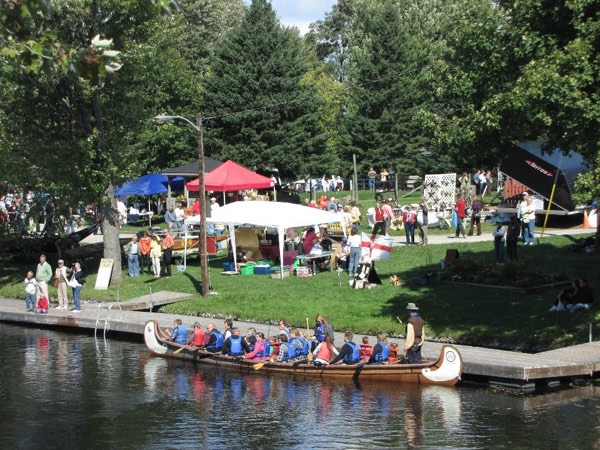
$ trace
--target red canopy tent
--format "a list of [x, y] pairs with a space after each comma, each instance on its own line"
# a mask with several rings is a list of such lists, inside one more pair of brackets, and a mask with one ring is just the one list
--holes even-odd
[[[273, 184], [271, 179], [256, 173], [230, 160], [229, 160], [205, 175], [205, 187], [206, 191], [233, 191], [247, 189], [262, 189], [271, 188]], [[191, 191], [199, 191], [199, 180], [195, 179], [186, 184], [187, 189]]]

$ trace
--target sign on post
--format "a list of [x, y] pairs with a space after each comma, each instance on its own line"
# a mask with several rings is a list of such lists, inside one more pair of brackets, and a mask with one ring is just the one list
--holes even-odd
[[96, 290], [107, 290], [109, 286], [114, 260], [106, 258], [102, 258], [99, 267], [95, 287]]

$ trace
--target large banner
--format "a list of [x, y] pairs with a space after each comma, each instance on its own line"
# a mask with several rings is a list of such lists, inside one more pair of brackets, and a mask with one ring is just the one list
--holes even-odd
[[367, 234], [363, 232], [362, 235], [362, 249], [361, 256], [368, 256], [373, 261], [390, 259], [393, 245], [393, 241], [392, 237], [380, 235], [377, 235], [374, 240], [371, 240], [372, 235]]

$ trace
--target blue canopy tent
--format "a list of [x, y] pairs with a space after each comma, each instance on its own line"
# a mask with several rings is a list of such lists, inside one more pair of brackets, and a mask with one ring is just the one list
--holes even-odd
[[[169, 180], [168, 176], [158, 173], [141, 176], [125, 183], [115, 190], [115, 195], [119, 196], [132, 195], [153, 195], [168, 192]], [[184, 191], [184, 179], [181, 177], [175, 177], [170, 180], [171, 190], [180, 191]], [[132, 221], [137, 222], [137, 217], [136, 219]], [[150, 210], [150, 206], [148, 206], [148, 210]]]

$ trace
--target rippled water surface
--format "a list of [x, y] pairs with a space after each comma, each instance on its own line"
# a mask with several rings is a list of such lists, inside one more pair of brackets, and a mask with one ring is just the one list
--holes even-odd
[[600, 387], [593, 385], [534, 396], [518, 396], [477, 386], [441, 387], [396, 386], [389, 383], [372, 383], [358, 387], [351, 383], [326, 382], [223, 371], [149, 356], [144, 344], [113, 340], [103, 341], [86, 336], [0, 324], [0, 448], [141, 448], [156, 449], [179, 448], [283, 449], [352, 448], [499, 448], [600, 449]]

